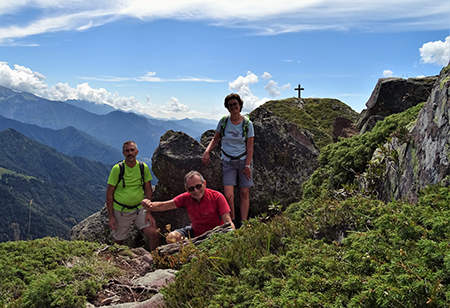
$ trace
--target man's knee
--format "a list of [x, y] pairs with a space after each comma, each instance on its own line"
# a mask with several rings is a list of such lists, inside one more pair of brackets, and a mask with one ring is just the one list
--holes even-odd
[[141, 230], [148, 236], [153, 236], [158, 235], [158, 232], [156, 227], [147, 227]]

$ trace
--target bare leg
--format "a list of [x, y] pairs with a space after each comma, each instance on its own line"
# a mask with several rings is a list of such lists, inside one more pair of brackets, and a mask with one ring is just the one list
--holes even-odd
[[125, 240], [118, 240], [114, 239], [114, 243], [118, 244], [119, 245], [123, 245], [124, 241]]
[[231, 210], [231, 219], [233, 220], [235, 219], [235, 215], [234, 196], [234, 186], [226, 186], [225, 185], [224, 190], [225, 197]]
[[245, 221], [248, 220], [249, 206], [249, 194], [250, 188], [246, 187], [244, 188], [239, 188], [240, 198], [240, 205], [241, 221]]
[[152, 251], [156, 249], [159, 245], [159, 237], [157, 229], [154, 227], [147, 227], [143, 229], [142, 230], [144, 234], [145, 234], [149, 241], [150, 250]]

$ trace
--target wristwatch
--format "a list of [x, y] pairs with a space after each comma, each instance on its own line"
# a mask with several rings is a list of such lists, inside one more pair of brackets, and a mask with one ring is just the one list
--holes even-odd
[[251, 166], [249, 165], [245, 165], [245, 167], [251, 169]]

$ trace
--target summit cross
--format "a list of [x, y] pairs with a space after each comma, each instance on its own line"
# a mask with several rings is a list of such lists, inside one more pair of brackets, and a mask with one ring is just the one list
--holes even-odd
[[300, 84], [298, 84], [298, 88], [295, 88], [296, 91], [298, 91], [298, 97], [300, 100], [301, 96], [301, 91], [305, 89], [303, 88], [302, 88]]

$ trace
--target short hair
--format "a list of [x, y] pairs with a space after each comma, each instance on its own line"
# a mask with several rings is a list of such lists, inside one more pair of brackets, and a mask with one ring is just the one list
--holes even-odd
[[229, 109], [228, 108], [228, 102], [232, 99], [236, 99], [238, 102], [240, 106], [240, 111], [242, 111], [243, 106], [244, 102], [243, 101], [239, 95], [235, 93], [231, 93], [225, 97], [224, 104], [225, 108]]
[[136, 150], [138, 149], [137, 145], [134, 141], [130, 140], [125, 142], [124, 143], [122, 147], [122, 151], [124, 151], [125, 146], [128, 145], [132, 144], [134, 145]]
[[201, 179], [202, 183], [205, 181], [205, 180], [201, 173], [197, 171], [194, 170], [189, 172], [185, 175], [184, 179], [185, 187], [186, 185], [187, 180], [193, 177], [193, 176], [197, 176]]

